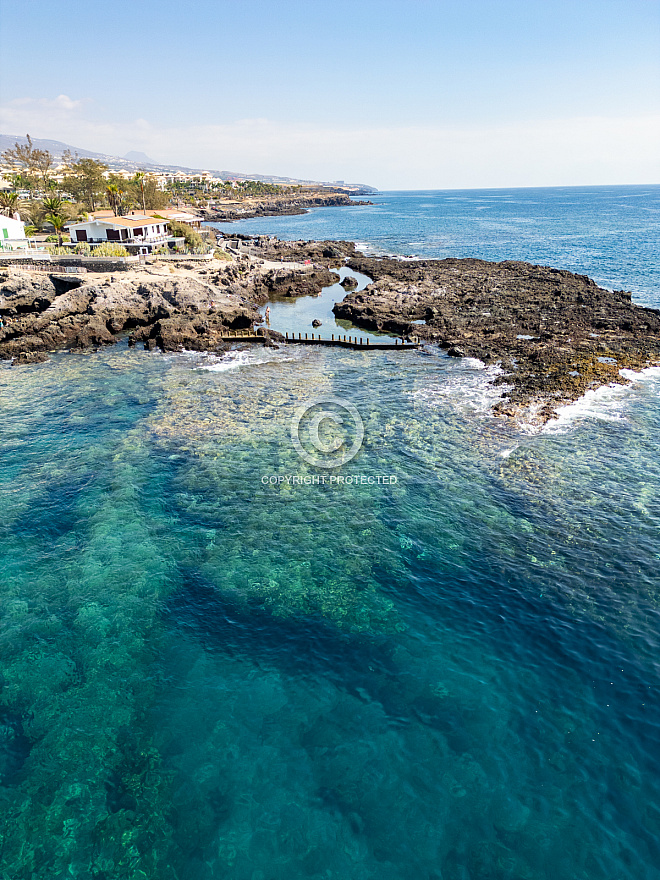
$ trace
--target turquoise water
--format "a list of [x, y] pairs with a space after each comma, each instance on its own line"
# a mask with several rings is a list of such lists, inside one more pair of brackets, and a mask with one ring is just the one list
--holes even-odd
[[[147, 354], [121, 345], [94, 353], [55, 355], [48, 363], [14, 369], [0, 363], [0, 537], [0, 864], [6, 878], [141, 878], [287, 880], [298, 878], [644, 880], [660, 877], [659, 668], [660, 370], [648, 371], [628, 387], [606, 388], [566, 411], [559, 422], [539, 432], [521, 430], [490, 417], [492, 369], [431, 350], [390, 353], [297, 347], [239, 352], [224, 356]], [[324, 472], [300, 459], [290, 437], [296, 407], [322, 394], [355, 404], [365, 427], [361, 452], [341, 468]], [[325, 472], [344, 481], [308, 483]]]

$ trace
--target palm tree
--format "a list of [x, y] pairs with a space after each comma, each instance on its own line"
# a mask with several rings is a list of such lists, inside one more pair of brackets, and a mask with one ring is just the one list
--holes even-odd
[[63, 242], [62, 231], [67, 220], [62, 214], [54, 213], [48, 213], [45, 218], [53, 226], [58, 237], [58, 246], [61, 247]]
[[63, 202], [61, 198], [57, 197], [49, 197], [42, 199], [42, 205], [46, 212], [52, 214], [61, 214], [63, 207]]
[[18, 193], [14, 192], [2, 192], [0, 195], [0, 213], [6, 216], [11, 217], [16, 212], [20, 205], [20, 199]]
[[120, 200], [119, 191], [119, 187], [115, 184], [109, 184], [106, 189], [111, 210], [112, 210], [114, 215], [117, 216], [118, 205]]
[[145, 175], [144, 171], [137, 171], [134, 176], [132, 180], [133, 182], [138, 184], [141, 192], [143, 212], [144, 212], [146, 216], [146, 208], [144, 187]]

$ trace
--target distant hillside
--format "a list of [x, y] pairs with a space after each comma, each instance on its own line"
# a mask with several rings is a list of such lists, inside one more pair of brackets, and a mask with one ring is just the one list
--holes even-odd
[[154, 161], [143, 152], [137, 151], [129, 151], [123, 158], [127, 160], [142, 163], [154, 164]]
[[[357, 194], [376, 193], [377, 189], [370, 185], [306, 180], [265, 174], [216, 170], [208, 168], [193, 168], [175, 165], [164, 165], [153, 162], [146, 154], [136, 151], [131, 151], [122, 157], [90, 151], [55, 140], [32, 138], [33, 144], [36, 148], [47, 150], [59, 159], [66, 150], [83, 158], [90, 158], [107, 164], [112, 171], [141, 169], [157, 173], [168, 173], [180, 171], [187, 173], [198, 173], [202, 171], [208, 171], [214, 176], [227, 180], [242, 178], [283, 185], [312, 184], [328, 186], [333, 184], [333, 188]], [[17, 143], [26, 143], [26, 137], [0, 134], [0, 152], [12, 147]]]

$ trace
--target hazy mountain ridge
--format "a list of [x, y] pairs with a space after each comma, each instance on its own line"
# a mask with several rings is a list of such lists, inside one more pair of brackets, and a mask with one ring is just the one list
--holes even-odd
[[[141, 169], [157, 173], [170, 173], [180, 171], [187, 173], [199, 173], [207, 170], [214, 176], [225, 179], [244, 178], [278, 184], [316, 184], [323, 185], [334, 184], [334, 182], [299, 179], [275, 175], [269, 175], [190, 167], [155, 163], [144, 154], [138, 151], [130, 151], [123, 157], [86, 150], [56, 140], [48, 139], [32, 138], [33, 145], [39, 149], [47, 150], [59, 159], [66, 150], [83, 158], [90, 158], [107, 164], [111, 170], [136, 170]], [[17, 143], [26, 143], [26, 137], [0, 134], [0, 152], [12, 147]], [[340, 183], [338, 187], [349, 188], [361, 193], [377, 192], [377, 188], [363, 184]], [[145, 157], [139, 160], [135, 157]]]

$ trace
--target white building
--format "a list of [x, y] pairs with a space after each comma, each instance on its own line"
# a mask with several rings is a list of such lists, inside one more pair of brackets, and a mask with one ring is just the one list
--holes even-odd
[[141, 254], [151, 253], [153, 249], [165, 245], [172, 249], [182, 244], [184, 239], [170, 236], [168, 220], [141, 215], [132, 215], [128, 217], [96, 217], [87, 221], [67, 225], [73, 243], [88, 243], [92, 246], [96, 244], [115, 243], [123, 245], [131, 252]]
[[28, 241], [25, 235], [25, 230], [24, 223], [18, 218], [0, 215], [0, 251], [28, 250]]

